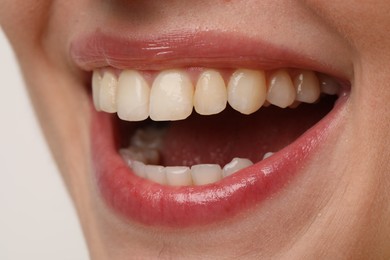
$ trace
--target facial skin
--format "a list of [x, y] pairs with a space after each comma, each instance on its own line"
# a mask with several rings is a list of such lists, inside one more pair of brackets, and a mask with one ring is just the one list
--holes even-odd
[[[0, 4], [0, 22], [13, 46], [20, 63], [33, 103], [54, 156], [76, 206], [93, 259], [119, 259], [156, 257], [169, 258], [233, 258], [240, 256], [244, 258], [283, 259], [390, 259], [390, 254], [390, 165], [388, 161], [390, 154], [390, 37], [388, 30], [390, 23], [390, 2], [383, 0], [361, 2], [349, 1], [250, 1], [136, 1], [72, 0], [68, 1], [42, 0], [3, 0]], [[341, 127], [329, 138], [334, 145], [323, 148], [323, 159], [309, 164], [292, 187], [281, 191], [271, 199], [231, 219], [198, 228], [177, 229], [146, 227], [119, 217], [102, 202], [91, 177], [90, 125], [91, 113], [85, 75], [72, 61], [69, 54], [70, 43], [80, 32], [95, 27], [130, 28], [137, 36], [183, 30], [213, 30], [227, 32], [238, 32], [256, 39], [266, 38], [270, 41], [312, 55], [313, 59], [330, 63], [340, 76], [351, 83], [351, 92], [342, 118]]]

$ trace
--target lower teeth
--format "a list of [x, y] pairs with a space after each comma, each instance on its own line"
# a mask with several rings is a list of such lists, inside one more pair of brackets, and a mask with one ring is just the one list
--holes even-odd
[[[157, 138], [144, 138], [144, 142], [147, 139], [150, 143], [141, 142], [137, 139], [145, 133], [142, 129], [142, 133], [137, 131], [136, 135], [132, 139], [133, 145], [128, 148], [122, 148], [119, 152], [125, 162], [134, 172], [138, 176], [163, 185], [177, 186], [200, 185], [204, 185], [214, 183], [239, 171], [253, 165], [252, 161], [246, 158], [233, 158], [231, 162], [227, 163], [223, 168], [217, 164], [197, 164], [190, 167], [184, 166], [169, 166], [165, 167], [160, 165], [160, 157], [159, 146], [155, 146], [154, 144], [158, 143]], [[269, 152], [264, 155], [264, 160], [274, 154]]]
[[[162, 140], [166, 132], [166, 128], [159, 128], [152, 126], [138, 129], [132, 137], [128, 148], [122, 148], [119, 152], [126, 164], [133, 170], [135, 175], [163, 185], [177, 186], [204, 185], [214, 183], [254, 164], [252, 161], [246, 158], [234, 158], [222, 168], [219, 164], [197, 164], [190, 167], [186, 166], [161, 166], [161, 159], [160, 152], [162, 148]], [[264, 159], [272, 155], [274, 153], [265, 153]]]
[[[120, 155], [135, 175], [163, 185], [177, 186], [204, 185], [217, 182], [250, 166], [255, 162], [268, 159], [274, 153], [266, 151], [277, 151], [285, 147], [298, 137], [306, 130], [320, 120], [333, 106], [335, 99], [329, 98], [318, 104], [315, 110], [309, 105], [300, 107], [299, 110], [289, 110], [281, 112], [274, 108], [267, 108], [260, 113], [256, 113], [247, 118], [227, 110], [217, 117], [213, 116], [208, 119], [195, 115], [187, 120], [173, 123], [165, 122], [147, 122], [147, 126], [143, 122], [132, 136], [129, 143], [119, 150]], [[121, 140], [120, 144], [124, 145], [125, 137], [136, 126], [128, 124], [119, 125]], [[299, 117], [295, 117], [295, 113], [299, 113]]]

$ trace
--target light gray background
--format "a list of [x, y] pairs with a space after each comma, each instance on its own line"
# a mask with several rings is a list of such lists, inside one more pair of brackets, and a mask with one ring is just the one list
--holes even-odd
[[28, 99], [24, 85], [10, 47], [4, 35], [0, 29], [0, 164], [0, 260], [23, 260], [27, 259], [48, 260], [79, 260], [88, 259], [88, 255], [76, 215], [73, 207], [65, 189], [57, 169], [51, 158]]

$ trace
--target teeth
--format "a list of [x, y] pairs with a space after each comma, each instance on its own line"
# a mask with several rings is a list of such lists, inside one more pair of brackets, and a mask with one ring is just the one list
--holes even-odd
[[197, 113], [204, 115], [210, 115], [219, 113], [225, 109], [228, 102], [232, 108], [244, 114], [250, 114], [256, 111], [262, 106], [266, 107], [272, 104], [284, 108], [288, 107], [295, 108], [300, 102], [313, 103], [319, 98], [321, 92], [331, 95], [339, 94], [340, 86], [335, 79], [323, 74], [305, 70], [300, 71], [292, 80], [286, 69], [277, 70], [266, 79], [264, 70], [237, 69], [231, 76], [227, 88], [221, 73], [215, 70], [208, 69], [199, 74], [195, 90], [187, 72], [180, 70], [169, 70], [161, 71], [154, 80], [151, 88], [140, 72], [132, 70], [125, 70], [121, 72], [118, 79], [113, 72], [107, 70], [103, 72], [94, 71], [92, 77], [92, 88], [93, 100], [96, 110], [111, 113], [117, 112], [119, 118], [129, 121], [138, 121], [145, 120], [149, 116], [154, 121], [175, 120], [181, 120], [186, 118], [191, 114], [194, 106]]
[[294, 86], [290, 76], [285, 70], [278, 70], [270, 76], [268, 88], [267, 99], [271, 104], [278, 106], [282, 108], [285, 108], [289, 106], [294, 102], [296, 95]]
[[147, 163], [146, 155], [143, 153], [147, 150], [145, 149], [144, 149], [136, 147], [131, 147], [127, 148], [123, 148], [119, 150], [120, 153], [127, 163], [129, 165], [131, 165], [133, 159], [134, 160], [144, 163]]
[[105, 112], [111, 113], [115, 113], [116, 111], [116, 93], [118, 82], [116, 77], [112, 72], [106, 71], [103, 76], [100, 86], [99, 105], [101, 110]]
[[133, 121], [139, 121], [147, 119], [149, 115], [149, 102], [150, 90], [148, 85], [141, 74], [139, 72], [127, 70], [122, 72], [119, 77], [118, 82], [118, 88], [116, 96], [117, 100], [117, 107], [118, 117], [124, 120]]
[[98, 111], [102, 110], [100, 108], [100, 93], [101, 87], [102, 77], [98, 71], [94, 71], [93, 73], [92, 80], [92, 87], [93, 99], [94, 105], [96, 110]]
[[194, 184], [197, 185], [203, 185], [213, 183], [218, 181], [222, 179], [222, 173], [221, 166], [216, 164], [198, 164], [200, 165], [195, 165], [191, 167], [192, 179]]
[[228, 101], [231, 107], [240, 112], [244, 114], [250, 114], [258, 110], [264, 103], [266, 96], [266, 86], [265, 75], [263, 71], [258, 71], [243, 69], [239, 69], [233, 73], [229, 82], [228, 87]]
[[[243, 158], [235, 158], [221, 169], [221, 166], [217, 164], [204, 164], [194, 165], [190, 168], [185, 166], [168, 166], [166, 167], [158, 165], [153, 162], [146, 162], [149, 160], [144, 158], [141, 162], [137, 157], [143, 157], [140, 159], [147, 157], [147, 155], [142, 156], [131, 151], [132, 147], [127, 149], [121, 149], [119, 152], [127, 165], [132, 168], [134, 173], [138, 176], [163, 185], [178, 186], [203, 185], [214, 183], [239, 171], [245, 168], [252, 166], [254, 164], [249, 159]], [[266, 153], [264, 156], [265, 159], [273, 155], [273, 153]]]
[[227, 102], [227, 92], [226, 88], [225, 83], [220, 73], [214, 70], [205, 70], [200, 76], [196, 85], [194, 96], [194, 107], [197, 113], [205, 115], [217, 114], [225, 109]]
[[150, 95], [150, 107], [149, 114], [151, 119], [156, 121], [173, 120], [179, 120], [187, 118], [192, 113], [193, 105], [193, 98], [194, 88], [189, 78], [186, 73], [178, 70], [168, 70], [160, 73], [154, 81], [152, 87]]
[[170, 167], [165, 167], [167, 180], [168, 185], [175, 186], [185, 186], [192, 185], [192, 180], [191, 171], [189, 167], [179, 166], [174, 166]]
[[296, 100], [299, 101], [308, 103], [312, 103], [316, 101], [319, 97], [321, 92], [318, 78], [313, 71], [301, 71], [294, 79], [294, 84], [296, 91]]
[[274, 153], [270, 152], [267, 152], [265, 155], [264, 153], [263, 160], [268, 158], [272, 156]]
[[234, 158], [231, 162], [225, 165], [222, 172], [223, 177], [226, 177], [231, 175], [242, 169], [246, 168], [252, 165], [253, 165], [252, 161], [248, 160], [250, 159]]
[[162, 166], [152, 165], [146, 165], [144, 170], [145, 172], [146, 178], [147, 178], [152, 181], [163, 185], [167, 183], [165, 169], [166, 168]]
[[133, 170], [136, 175], [142, 178], [146, 178], [145, 169], [145, 164], [141, 162], [137, 161], [134, 161], [131, 163], [132, 167]]

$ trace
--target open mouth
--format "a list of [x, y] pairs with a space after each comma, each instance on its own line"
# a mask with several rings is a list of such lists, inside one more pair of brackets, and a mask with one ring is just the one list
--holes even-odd
[[[74, 59], [83, 69], [92, 71], [92, 98], [94, 105], [92, 131], [92, 152], [97, 184], [103, 197], [110, 206], [123, 215], [144, 224], [168, 226], [185, 226], [210, 223], [229, 217], [261, 201], [284, 185], [295, 176], [325, 140], [332, 124], [337, 120], [349, 93], [349, 87], [345, 82], [323, 71], [297, 65], [292, 62], [283, 62], [280, 57], [274, 58], [277, 62], [268, 60], [256, 63], [255, 59], [226, 59], [208, 57], [202, 62], [198, 59], [186, 60], [184, 47], [189, 47], [187, 42], [178, 48], [177, 43], [171, 43], [174, 54], [149, 66], [150, 56], [144, 61], [126, 49], [130, 44], [98, 34], [86, 41], [81, 41], [73, 52]], [[251, 48], [246, 48], [246, 56], [250, 57]], [[98, 47], [91, 51], [91, 43]], [[159, 62], [164, 64], [156, 67]], [[217, 60], [213, 65], [212, 59]]]

